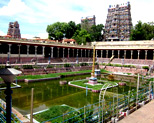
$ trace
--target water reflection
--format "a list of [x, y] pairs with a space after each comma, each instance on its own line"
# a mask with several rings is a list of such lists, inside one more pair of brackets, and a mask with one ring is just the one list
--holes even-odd
[[[91, 75], [85, 75], [78, 77], [80, 76], [69, 77], [62, 79], [49, 81], [45, 81], [32, 83], [26, 83], [22, 82], [17, 84], [19, 84], [23, 87], [22, 88], [16, 89], [13, 90], [12, 99], [12, 105], [23, 114], [27, 114], [30, 113], [31, 92], [31, 88], [34, 88], [34, 112], [35, 112], [46, 109], [54, 105], [60, 105], [64, 104], [77, 108], [83, 107], [83, 106], [88, 104], [92, 104], [99, 101], [99, 93], [93, 93], [90, 91], [88, 91], [88, 95], [86, 97], [86, 90], [70, 86], [66, 85], [60, 85], [59, 82], [60, 80], [64, 80], [69, 81], [80, 79], [84, 79]], [[108, 91], [116, 93], [123, 93], [129, 90], [130, 89], [135, 88], [133, 87], [130, 88], [130, 83], [127, 83], [127, 86], [119, 87], [112, 88], [108, 90]], [[3, 100], [5, 98], [4, 93], [2, 96]], [[108, 97], [107, 97], [105, 98], [110, 98]]]

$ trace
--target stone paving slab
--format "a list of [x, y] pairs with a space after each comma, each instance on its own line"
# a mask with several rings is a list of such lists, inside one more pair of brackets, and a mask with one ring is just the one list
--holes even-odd
[[154, 123], [154, 100], [151, 101], [142, 107], [131, 114], [125, 117], [125, 118], [118, 122], [119, 123]]

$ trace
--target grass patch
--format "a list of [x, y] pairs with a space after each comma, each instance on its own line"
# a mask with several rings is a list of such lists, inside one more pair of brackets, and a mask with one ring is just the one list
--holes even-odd
[[[90, 74], [91, 70], [84, 70], [82, 71], [68, 72], [60, 73], [56, 73], [46, 74], [40, 75], [42, 74], [38, 75], [27, 75], [17, 76], [17, 79], [36, 79], [49, 78], [56, 77], [64, 75], [76, 74], [83, 73], [88, 73], [89, 72]], [[102, 74], [104, 72], [109, 72], [103, 69], [101, 70]], [[1, 77], [0, 80], [1, 81], [2, 81]]]
[[36, 79], [47, 78], [58, 77], [58, 75], [54, 74], [46, 74], [42, 75], [28, 75], [22, 76], [18, 76], [17, 79]]
[[91, 72], [91, 70], [86, 70], [82, 71], [72, 72], [58, 73], [45, 74], [41, 75], [29, 75], [21, 76], [17, 76], [17, 79], [37, 79], [48, 78], [57, 77], [63, 75], [68, 75], [73, 74], [84, 73]]
[[[49, 120], [58, 116], [63, 115], [63, 113], [67, 113], [71, 111], [74, 111], [74, 109], [68, 106], [52, 106], [50, 109], [44, 112], [34, 115], [34, 117], [37, 121], [41, 122]], [[63, 116], [59, 117], [54, 120], [51, 121], [53, 122], [62, 122], [63, 120]], [[66, 119], [66, 116], [65, 117]]]
[[[93, 85], [85, 84], [89, 81], [87, 80], [82, 80], [78, 81], [71, 81], [70, 83], [78, 86], [85, 87], [86, 89], [86, 85], [89, 89], [95, 90], [99, 90], [104, 86], [105, 89], [109, 84], [112, 84], [108, 87], [112, 86], [116, 86], [118, 84], [116, 82], [108, 81], [98, 80], [98, 83], [100, 83], [100, 85]], [[105, 86], [103, 85], [106, 84]]]

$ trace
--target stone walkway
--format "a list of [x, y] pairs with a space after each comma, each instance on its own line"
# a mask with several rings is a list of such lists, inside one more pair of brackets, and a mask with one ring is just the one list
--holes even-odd
[[154, 100], [151, 101], [142, 107], [131, 114], [125, 117], [125, 118], [118, 122], [119, 123], [154, 123]]

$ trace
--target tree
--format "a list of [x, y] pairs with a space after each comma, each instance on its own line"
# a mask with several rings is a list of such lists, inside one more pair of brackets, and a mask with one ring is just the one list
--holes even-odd
[[67, 28], [68, 28], [68, 24], [64, 22], [57, 22], [51, 25], [49, 25], [48, 24], [47, 29], [46, 31], [48, 32], [48, 37], [49, 39], [62, 40], [66, 34]]
[[97, 41], [101, 41], [102, 39], [102, 32], [104, 29], [104, 25], [102, 24], [97, 24], [99, 25], [94, 25], [91, 27], [92, 31], [91, 33], [93, 40]]
[[72, 38], [77, 29], [78, 29], [82, 28], [78, 26], [80, 25], [76, 25], [75, 22], [71, 21], [67, 23], [69, 24], [68, 25], [66, 33], [66, 38], [70, 39], [71, 38]]
[[90, 23], [89, 24], [88, 20], [84, 20], [81, 25], [81, 28], [84, 29], [89, 33], [92, 31]]
[[149, 23], [143, 23], [140, 21], [139, 20], [138, 24], [136, 24], [134, 28], [131, 30], [130, 39], [131, 40], [151, 40], [154, 36], [154, 23], [153, 22]]
[[88, 42], [92, 41], [91, 36], [85, 29], [80, 29], [82, 30], [77, 30], [73, 36], [72, 38], [75, 39], [78, 44], [83, 44], [81, 43], [86, 44], [86, 42]]

